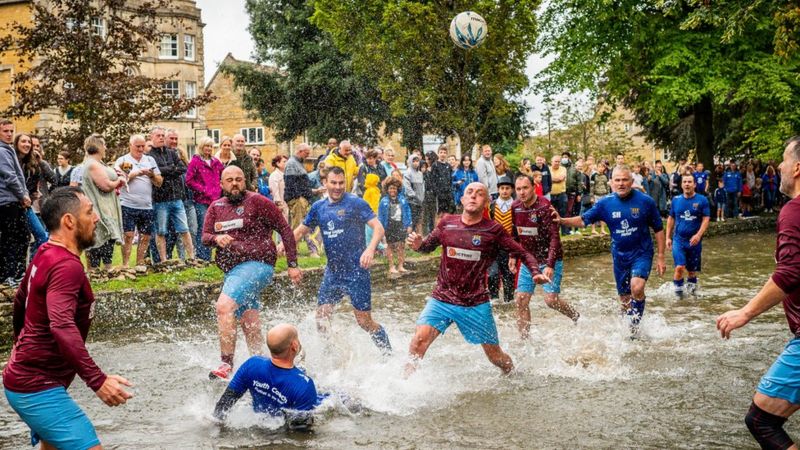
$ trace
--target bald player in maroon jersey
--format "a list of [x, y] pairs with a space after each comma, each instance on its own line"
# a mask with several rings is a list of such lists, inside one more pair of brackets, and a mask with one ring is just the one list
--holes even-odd
[[441, 245], [443, 249], [436, 286], [417, 322], [416, 331], [409, 348], [410, 360], [406, 367], [406, 375], [413, 373], [432, 342], [454, 322], [468, 343], [481, 345], [489, 360], [507, 374], [513, 370], [513, 361], [501, 348], [492, 312], [487, 283], [488, 269], [495, 260], [500, 249], [506, 250], [510, 255], [519, 257], [529, 269], [536, 283], [541, 284], [549, 280], [540, 273], [538, 261], [508, 234], [499, 223], [482, 216], [490, 198], [487, 188], [478, 182], [467, 185], [461, 200], [463, 211], [461, 215], [447, 215], [443, 217], [433, 232], [423, 241], [422, 237], [412, 232], [406, 243], [416, 251], [427, 253]]

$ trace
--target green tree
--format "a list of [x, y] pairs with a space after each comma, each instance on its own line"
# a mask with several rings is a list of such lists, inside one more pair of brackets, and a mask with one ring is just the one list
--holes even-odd
[[380, 127], [389, 121], [388, 106], [380, 99], [380, 94], [368, 78], [354, 73], [350, 57], [336, 49], [327, 33], [320, 30], [308, 20], [314, 10], [312, 2], [304, 0], [247, 0], [246, 8], [251, 20], [249, 28], [256, 45], [256, 60], [262, 64], [275, 64], [278, 70], [269, 70], [250, 64], [240, 64], [223, 67], [223, 71], [233, 76], [235, 86], [243, 91], [244, 106], [255, 113], [264, 124], [276, 130], [278, 139], [290, 140], [306, 131], [311, 141], [324, 142], [331, 137], [371, 143], [376, 141]]
[[[424, 124], [425, 132], [459, 136], [464, 150], [479, 142], [489, 142], [496, 145], [506, 140], [518, 140], [523, 131], [525, 109], [520, 99], [529, 83], [524, 72], [526, 61], [533, 50], [532, 45], [537, 33], [535, 13], [540, 0], [480, 0], [468, 2], [448, 0], [421, 1], [407, 0], [365, 0], [357, 2], [343, 2], [336, 0], [314, 0], [315, 12], [312, 21], [331, 35], [338, 48], [351, 54], [355, 70], [375, 81], [384, 101], [388, 103], [393, 117], [400, 119], [411, 116], [427, 118]], [[470, 8], [484, 17], [488, 24], [488, 36], [480, 47], [467, 51], [455, 47], [448, 36], [449, 23], [455, 15]]]
[[167, 6], [165, 1], [141, 2], [134, 7], [124, 0], [52, 0], [45, 2], [30, 2], [33, 17], [30, 24], [15, 22], [0, 40], [0, 52], [11, 52], [18, 55], [20, 63], [30, 64], [30, 70], [15, 73], [10, 90], [16, 102], [4, 111], [3, 115], [16, 118], [29, 118], [46, 109], [55, 108], [66, 115], [56, 129], [40, 130], [50, 142], [49, 149], [54, 152], [66, 147], [81, 153], [84, 138], [94, 132], [102, 133], [111, 149], [124, 146], [131, 134], [141, 132], [150, 124], [177, 116], [210, 101], [211, 95], [203, 94], [194, 98], [174, 97], [162, 89], [167, 80], [139, 76], [139, 59], [142, 49], [154, 44], [159, 37], [157, 30], [157, 10]]
[[[649, 138], [675, 154], [692, 149], [698, 159], [708, 166], [715, 155], [768, 154], [780, 148], [781, 141], [800, 125], [800, 116], [794, 107], [800, 93], [796, 63], [787, 62], [774, 54], [773, 39], [776, 31], [769, 19], [765, 18], [748, 23], [739, 34], [728, 37], [724, 28], [709, 25], [687, 28], [686, 22], [702, 5], [685, 1], [674, 2], [623, 0], [611, 4], [603, 0], [576, 0], [569, 2], [550, 2], [542, 15], [544, 30], [538, 45], [544, 53], [557, 56], [555, 61], [544, 71], [540, 87], [546, 91], [591, 89], [602, 92], [611, 104], [623, 105], [633, 111], [639, 124], [645, 128]], [[689, 143], [684, 138], [687, 124], [691, 130]]]

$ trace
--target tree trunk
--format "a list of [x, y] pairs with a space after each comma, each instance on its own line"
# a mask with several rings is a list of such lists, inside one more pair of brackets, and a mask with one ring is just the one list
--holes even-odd
[[715, 154], [714, 143], [713, 114], [713, 106], [709, 97], [704, 97], [701, 101], [694, 106], [694, 116], [693, 125], [695, 137], [695, 149], [697, 161], [702, 162], [706, 170], [713, 170], [714, 154]]

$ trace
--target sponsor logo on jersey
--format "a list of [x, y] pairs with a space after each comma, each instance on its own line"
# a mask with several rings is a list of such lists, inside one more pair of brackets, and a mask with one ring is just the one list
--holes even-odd
[[480, 261], [481, 251], [470, 250], [453, 247], [449, 247], [447, 251], [447, 256], [451, 258], [456, 259], [468, 261]]
[[215, 222], [214, 226], [214, 230], [217, 232], [229, 231], [230, 230], [243, 228], [243, 219], [235, 219], [227, 221], [219, 222]]
[[342, 229], [337, 229], [335, 224], [333, 220], [329, 220], [326, 225], [327, 230], [322, 230], [324, 237], [331, 239], [335, 239], [345, 231]]
[[518, 232], [520, 236], [538, 236], [538, 228], [536, 227], [518, 227]]
[[481, 236], [476, 234], [472, 236], [472, 244], [475, 246], [479, 246], [481, 243]]
[[694, 219], [694, 217], [689, 210], [685, 210], [681, 215], [680, 217], [684, 220], [687, 221], [693, 221]]

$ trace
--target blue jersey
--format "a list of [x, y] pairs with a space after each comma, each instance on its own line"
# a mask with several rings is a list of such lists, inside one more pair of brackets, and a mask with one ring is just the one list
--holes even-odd
[[255, 412], [273, 415], [280, 415], [285, 410], [291, 410], [306, 411], [314, 409], [319, 403], [316, 389], [313, 381], [301, 370], [295, 367], [290, 369], [281, 368], [274, 365], [270, 359], [262, 356], [252, 356], [238, 369], [228, 387], [239, 394], [249, 391], [252, 397], [252, 404]]
[[674, 239], [681, 238], [688, 240], [697, 233], [701, 226], [704, 217], [710, 217], [710, 206], [708, 201], [705, 196], [696, 193], [693, 197], [687, 198], [683, 195], [675, 196], [672, 200], [670, 215], [675, 221], [675, 228]]
[[707, 192], [708, 182], [710, 175], [710, 171], [705, 170], [701, 172], [696, 170], [693, 174], [696, 184], [696, 192], [702, 194]]
[[628, 197], [622, 198], [616, 193], [602, 198], [590, 209], [582, 215], [583, 223], [589, 224], [601, 221], [605, 222], [611, 231], [612, 247], [612, 255], [617, 256], [630, 256], [642, 252], [653, 253], [653, 244], [649, 228], [652, 227], [655, 232], [662, 231], [663, 225], [659, 211], [655, 202], [650, 196], [633, 189]]
[[360, 257], [366, 247], [365, 234], [365, 223], [376, 217], [368, 203], [353, 194], [345, 193], [339, 202], [333, 203], [328, 199], [323, 199], [314, 203], [304, 221], [304, 225], [312, 229], [318, 226], [321, 231], [327, 259], [327, 269], [336, 272], [345, 272], [358, 269]]

